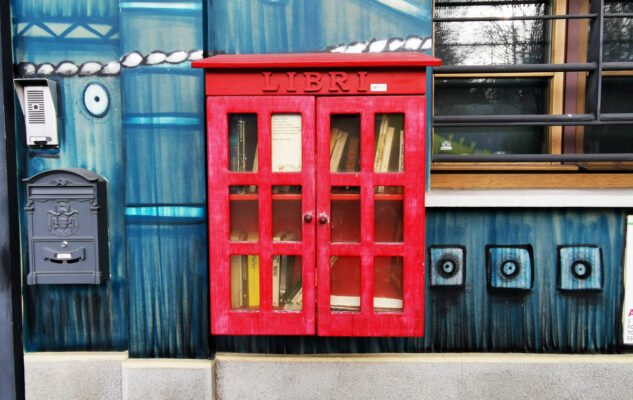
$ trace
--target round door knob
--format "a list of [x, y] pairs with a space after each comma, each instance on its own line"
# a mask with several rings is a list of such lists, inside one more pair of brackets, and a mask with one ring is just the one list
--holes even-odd
[[311, 222], [313, 218], [311, 214], [306, 214], [304, 217], [304, 221], [307, 223], [310, 223]]
[[319, 223], [322, 224], [322, 225], [327, 223], [328, 222], [328, 218], [325, 216], [320, 216], [319, 219]]

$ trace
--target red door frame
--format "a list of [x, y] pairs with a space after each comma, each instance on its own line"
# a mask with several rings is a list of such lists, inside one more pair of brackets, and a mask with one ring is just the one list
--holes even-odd
[[[355, 97], [317, 97], [317, 219], [324, 215], [329, 221], [330, 209], [330, 186], [361, 186], [361, 243], [330, 243], [330, 223], [317, 224], [317, 274], [318, 278], [317, 303], [317, 331], [320, 336], [423, 336], [424, 284], [424, 249], [425, 141], [425, 96], [361, 96]], [[361, 114], [361, 173], [330, 173], [330, 114], [356, 114]], [[374, 173], [374, 117], [375, 113], [403, 113], [405, 120], [404, 173]], [[356, 256], [361, 258], [361, 312], [331, 312], [330, 307], [330, 256]], [[404, 186], [404, 243], [374, 243], [374, 189], [377, 185]], [[375, 256], [400, 256], [404, 258], [403, 269], [403, 311], [398, 313], [373, 313], [373, 260]]]
[[[315, 195], [315, 98], [311, 96], [208, 96], [207, 100], [208, 164], [209, 234], [210, 264], [211, 330], [213, 334], [226, 335], [313, 335], [315, 331], [315, 221], [302, 222], [302, 242], [272, 242], [272, 185], [302, 185], [302, 218], [306, 215], [314, 215]], [[290, 173], [272, 173], [271, 168], [270, 118], [272, 113], [302, 113], [302, 172]], [[228, 117], [230, 113], [258, 113], [258, 172], [232, 172], [228, 170]], [[302, 270], [303, 296], [302, 311], [274, 311], [272, 307], [272, 255], [300, 255], [303, 261]], [[260, 280], [260, 311], [230, 310], [230, 258], [232, 254], [238, 255], [259, 254]], [[229, 189], [231, 185], [258, 185], [259, 227], [259, 242], [230, 242], [230, 214]]]

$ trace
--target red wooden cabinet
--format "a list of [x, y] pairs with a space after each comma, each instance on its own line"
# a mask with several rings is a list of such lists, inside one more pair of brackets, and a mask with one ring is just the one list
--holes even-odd
[[215, 56], [192, 64], [206, 69], [208, 147], [211, 326], [212, 334], [265, 335], [377, 336], [419, 336], [423, 334], [424, 280], [425, 66], [439, 64], [439, 60], [417, 53], [349, 55], [349, 54]]

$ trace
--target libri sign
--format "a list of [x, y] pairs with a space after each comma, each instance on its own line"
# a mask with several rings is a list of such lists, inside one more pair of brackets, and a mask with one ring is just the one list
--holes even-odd
[[195, 62], [191, 65], [206, 68], [206, 95], [331, 95], [402, 95], [425, 94], [426, 88], [426, 67], [431, 64], [423, 55], [406, 53], [396, 54], [365, 54], [359, 55], [328, 53], [308, 53], [295, 56], [290, 60], [286, 54], [252, 55], [222, 55]]

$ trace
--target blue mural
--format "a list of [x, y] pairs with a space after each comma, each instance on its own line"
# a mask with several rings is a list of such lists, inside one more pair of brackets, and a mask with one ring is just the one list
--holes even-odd
[[[50, 285], [24, 286], [24, 344], [27, 351], [82, 349], [87, 350], [119, 350], [127, 348], [128, 336], [127, 331], [128, 319], [126, 279], [124, 207], [124, 181], [121, 170], [124, 163], [121, 130], [121, 103], [119, 77], [79, 76], [68, 77], [63, 74], [51, 78], [59, 82], [62, 126], [59, 151], [26, 150], [22, 152], [22, 177], [32, 176], [42, 171], [56, 168], [77, 167], [92, 170], [108, 180], [109, 190], [109, 209], [111, 277], [106, 284], [95, 286], [68, 286]], [[19, 1], [13, 2], [14, 26], [14, 44], [16, 63], [27, 61], [41, 66], [41, 72], [46, 72], [53, 66], [61, 65], [64, 71], [68, 71], [65, 61], [72, 60], [73, 65], [92, 61], [107, 62], [118, 57], [119, 48], [118, 33], [118, 6], [116, 1], [94, 1], [57, 2]], [[108, 97], [109, 107], [98, 118], [89, 111], [94, 106], [85, 103], [83, 94], [88, 86], [99, 84]]]
[[[431, 52], [431, 0], [194, 0], [190, 1], [14, 0], [14, 58], [20, 76], [45, 76], [58, 82], [61, 88], [62, 130], [59, 150], [20, 149], [22, 178], [53, 168], [80, 167], [96, 172], [108, 179], [111, 275], [106, 285], [90, 286], [24, 286], [24, 343], [27, 351], [76, 350], [129, 350], [132, 357], [207, 357], [215, 351], [294, 353], [470, 351], [618, 352], [618, 325], [621, 296], [623, 210], [427, 209], [426, 230], [428, 253], [439, 258], [450, 248], [451, 263], [444, 262], [435, 281], [433, 257], [427, 264], [424, 338], [209, 337], [209, 287], [206, 218], [206, 170], [205, 123], [203, 71], [190, 69], [190, 62], [212, 53], [258, 53], [319, 51], [352, 52], [409, 50]], [[95, 91], [108, 102], [95, 104], [86, 95]]]

